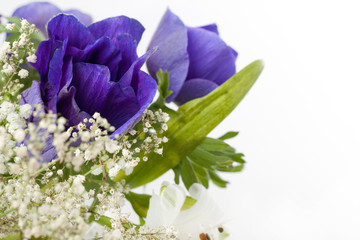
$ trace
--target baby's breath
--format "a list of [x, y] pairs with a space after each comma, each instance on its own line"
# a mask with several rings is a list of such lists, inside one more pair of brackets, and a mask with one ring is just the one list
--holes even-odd
[[25, 20], [22, 20], [20, 24], [12, 23], [6, 25], [6, 29], [10, 31], [14, 31], [16, 29], [19, 34], [19, 38], [11, 43], [6, 41], [5, 41], [0, 48], [0, 87], [1, 85], [0, 94], [0, 102], [3, 100], [16, 100], [19, 95], [20, 91], [24, 88], [23, 80], [28, 81], [29, 71], [25, 67], [26, 60], [30, 63], [35, 63], [37, 58], [35, 54], [36, 50], [34, 44], [31, 40], [31, 36], [38, 31], [33, 23], [31, 24]]
[[[50, 112], [45, 114], [41, 106], [32, 107], [26, 104], [21, 106], [5, 101], [0, 106], [0, 213], [0, 238], [10, 236], [22, 238], [38, 238], [51, 236], [51, 239], [84, 239], [89, 231], [89, 225], [91, 221], [100, 222], [111, 215], [108, 225], [100, 226], [101, 232], [91, 237], [98, 239], [176, 239], [176, 234], [173, 228], [167, 227], [154, 230], [132, 224], [129, 220], [129, 214], [122, 211], [125, 200], [125, 196], [130, 190], [124, 179], [118, 176], [121, 171], [126, 175], [131, 173], [133, 169], [141, 160], [146, 161], [149, 153], [153, 151], [162, 155], [162, 144], [168, 141], [163, 135], [168, 115], [160, 110], [154, 112], [146, 110], [140, 123], [132, 129], [121, 135], [114, 134], [115, 128], [97, 113], [75, 126], [69, 128], [66, 119]], [[46, 152], [49, 147], [49, 142], [56, 151], [54, 158], [50, 163]], [[32, 118], [31, 122], [26, 120]]]

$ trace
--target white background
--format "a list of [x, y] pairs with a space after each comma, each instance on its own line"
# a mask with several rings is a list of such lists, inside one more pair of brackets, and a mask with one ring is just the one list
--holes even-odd
[[[234, 239], [255, 240], [351, 240], [360, 239], [360, 126], [360, 72], [360, 18], [358, 1], [304, 0], [300, 1], [288, 0], [224, 0], [220, 1], [208, 0], [103, 0], [99, 1], [79, 0], [66, 0], [55, 2], [61, 9], [78, 8], [93, 15], [95, 20], [118, 15], [126, 15], [138, 19], [147, 29], [140, 45], [139, 54], [143, 54], [162, 15], [168, 6], [188, 25], [197, 26], [217, 22], [223, 40], [239, 52], [237, 64], [239, 70], [252, 61], [260, 58], [265, 61], [265, 70], [258, 81], [240, 105], [211, 135], [218, 136], [228, 130], [238, 130], [241, 134], [230, 143], [246, 155], [247, 165], [242, 173], [225, 175], [232, 184], [225, 190], [212, 186], [210, 190], [224, 210]], [[8, 16], [18, 6], [28, 1], [14, 0], [1, 0], [1, 13]]]

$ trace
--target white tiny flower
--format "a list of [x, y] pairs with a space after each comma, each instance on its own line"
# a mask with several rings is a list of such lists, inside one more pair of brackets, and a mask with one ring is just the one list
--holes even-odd
[[12, 112], [10, 113], [9, 113], [6, 119], [10, 124], [13, 124], [19, 122], [20, 118], [20, 117], [16, 112]]
[[19, 165], [17, 164], [11, 164], [10, 169], [10, 173], [13, 174], [19, 174], [21, 169]]
[[74, 178], [73, 183], [74, 184], [79, 185], [83, 183], [85, 181], [85, 177], [82, 175], [78, 175]]
[[0, 109], [2, 113], [4, 113], [6, 115], [10, 113], [15, 111], [15, 107], [14, 104], [13, 104], [9, 102], [6, 101], [2, 103], [0, 107], [2, 108]]
[[14, 29], [16, 25], [13, 23], [9, 23], [6, 25], [6, 29], [12, 31]]
[[75, 184], [77, 185], [73, 186], [73, 192], [77, 195], [81, 195], [85, 190], [84, 186], [81, 184]]
[[160, 155], [164, 154], [163, 153], [163, 148], [158, 148], [154, 150], [154, 152]]
[[11, 75], [14, 71], [14, 69], [10, 64], [6, 63], [3, 65], [3, 67], [2, 72], [6, 74], [7, 75]]
[[116, 141], [112, 140], [108, 141], [106, 141], [105, 144], [105, 148], [107, 152], [112, 153], [113, 153], [119, 150], [120, 148], [120, 146], [118, 146]]
[[19, 111], [20, 116], [24, 118], [24, 119], [28, 119], [31, 115], [33, 110], [31, 105], [29, 104], [23, 104], [25, 105], [21, 105]]
[[57, 171], [57, 176], [58, 174], [61, 178], [63, 175], [63, 171], [61, 169]]
[[21, 147], [17, 147], [15, 151], [16, 151], [16, 154], [17, 156], [22, 158], [27, 157], [27, 148], [24, 146], [19, 146]]
[[26, 60], [30, 63], [36, 63], [37, 59], [37, 56], [34, 54], [31, 55], [26, 58]]
[[55, 132], [57, 128], [55, 124], [50, 124], [48, 128], [48, 130], [50, 133], [54, 133]]
[[17, 142], [22, 142], [25, 138], [25, 131], [22, 129], [17, 129], [14, 134], [14, 137]]
[[88, 142], [90, 140], [91, 136], [91, 134], [87, 131], [85, 131], [81, 133], [81, 140], [84, 142]]
[[114, 167], [109, 170], [109, 174], [110, 178], [112, 178], [116, 177], [116, 176], [119, 172], [121, 168], [117, 163]]
[[28, 165], [29, 172], [32, 173], [36, 171], [38, 169], [40, 165], [36, 159], [35, 158], [31, 158]]
[[27, 70], [23, 69], [21, 69], [18, 74], [19, 77], [23, 79], [27, 77], [28, 77], [29, 73]]
[[22, 20], [21, 21], [21, 26], [22, 28], [26, 28], [30, 25], [28, 21], [24, 19]]

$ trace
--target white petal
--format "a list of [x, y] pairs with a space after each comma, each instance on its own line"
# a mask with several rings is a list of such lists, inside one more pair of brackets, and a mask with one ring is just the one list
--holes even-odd
[[189, 234], [193, 235], [191, 239], [199, 239], [199, 234], [204, 232], [207, 233], [213, 232], [213, 230], [217, 228], [221, 222], [222, 212], [216, 203], [207, 191], [202, 185], [195, 183], [190, 187], [189, 191], [192, 197], [198, 201], [190, 208], [184, 211], [180, 212], [174, 223], [175, 228], [179, 231], [179, 235], [180, 239], [186, 238]]
[[146, 224], [149, 227], [154, 229], [162, 225], [168, 225], [166, 226], [172, 225], [180, 211], [181, 208], [185, 200], [186, 196], [182, 188], [174, 184], [168, 186], [161, 192], [160, 196], [155, 194], [151, 197], [149, 205], [149, 209], [147, 213]]

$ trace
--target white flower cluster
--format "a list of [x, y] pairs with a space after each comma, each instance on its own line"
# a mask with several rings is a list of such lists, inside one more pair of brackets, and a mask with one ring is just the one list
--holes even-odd
[[[39, 238], [49, 236], [53, 239], [94, 239], [87, 236], [89, 223], [94, 221], [106, 226], [100, 226], [101, 232], [92, 237], [96, 239], [175, 239], [174, 230], [170, 227], [165, 227], [155, 231], [150, 229], [132, 224], [128, 219], [129, 215], [121, 211], [125, 201], [125, 195], [130, 189], [123, 180], [117, 176], [121, 170], [128, 175], [141, 159], [145, 159], [147, 154], [152, 151], [159, 152], [162, 143], [167, 142], [166, 137], [158, 137], [158, 133], [163, 133], [166, 129], [166, 122], [169, 116], [160, 110], [155, 112], [147, 110], [142, 119], [142, 123], [135, 126], [133, 130], [120, 136], [110, 134], [116, 129], [96, 112], [92, 117], [73, 127], [68, 127], [66, 119], [51, 113], [45, 114], [42, 107], [36, 106], [34, 110], [28, 103], [21, 106], [5, 101], [0, 105], [1, 114], [0, 139], [0, 238], [10, 236], [21, 239]], [[55, 159], [48, 163], [48, 150], [56, 149]], [[33, 121], [26, 121], [29, 117]]]
[[24, 128], [26, 127], [26, 122], [25, 120], [29, 118], [31, 115], [33, 110], [31, 106], [32, 105], [26, 104], [21, 106], [14, 104], [10, 102], [4, 101], [0, 106], [0, 121], [1, 125], [6, 127], [8, 131], [12, 134], [15, 139], [19, 142], [23, 141], [23, 140], [25, 136]]
[[[7, 30], [15, 32], [20, 34], [18, 39], [12, 42], [4, 42], [0, 49], [0, 65], [1, 79], [0, 79], [2, 87], [0, 91], [0, 101], [9, 96], [18, 97], [19, 92], [24, 86], [22, 79], [26, 79], [29, 75], [29, 70], [20, 67], [27, 62], [24, 60], [26, 60], [30, 63], [35, 63], [37, 59], [35, 54], [36, 50], [34, 44], [31, 40], [31, 35], [38, 31], [34, 24], [30, 24], [26, 20], [22, 20], [19, 24], [13, 23], [5, 25]], [[8, 96], [4, 96], [6, 92]]]

